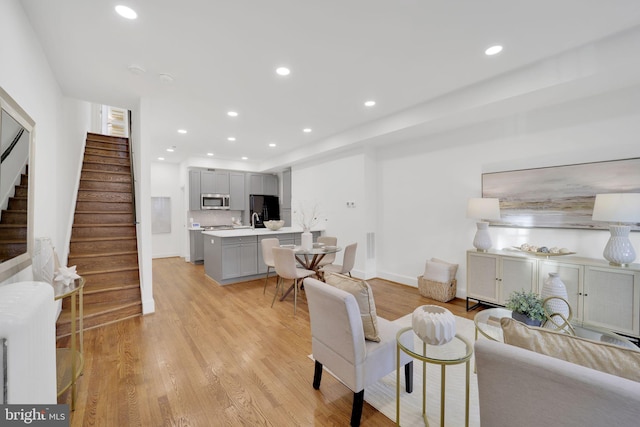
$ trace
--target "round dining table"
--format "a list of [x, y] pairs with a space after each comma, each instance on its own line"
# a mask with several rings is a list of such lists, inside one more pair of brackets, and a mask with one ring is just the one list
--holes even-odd
[[[319, 246], [316, 244], [310, 249], [305, 249], [298, 245], [282, 245], [279, 247], [289, 248], [294, 251], [294, 255], [299, 264], [305, 269], [314, 271], [317, 277], [322, 280], [322, 274], [320, 270], [320, 263], [326, 255], [340, 252], [343, 248], [336, 246]], [[293, 283], [280, 299], [281, 301], [285, 299], [288, 294], [293, 290]]]

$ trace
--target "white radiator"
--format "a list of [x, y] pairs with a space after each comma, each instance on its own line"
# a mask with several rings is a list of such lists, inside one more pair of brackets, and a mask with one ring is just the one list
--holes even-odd
[[0, 403], [19, 404], [57, 404], [56, 369], [55, 317], [55, 303], [52, 285], [42, 282], [21, 282], [0, 286], [0, 340], [5, 338], [6, 348], [6, 360], [1, 361], [6, 365], [6, 373], [0, 371], [0, 386], [6, 385], [6, 396], [0, 390]]

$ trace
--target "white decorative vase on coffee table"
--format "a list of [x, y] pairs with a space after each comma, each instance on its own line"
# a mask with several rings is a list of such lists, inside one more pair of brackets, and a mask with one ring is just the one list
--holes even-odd
[[455, 317], [450, 311], [442, 307], [434, 305], [424, 305], [415, 309], [412, 315], [412, 328], [418, 337], [428, 344], [433, 345], [440, 345], [445, 344], [450, 341], [455, 337], [456, 330]]

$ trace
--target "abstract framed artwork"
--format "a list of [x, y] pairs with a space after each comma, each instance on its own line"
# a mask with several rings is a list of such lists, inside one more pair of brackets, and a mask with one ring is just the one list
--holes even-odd
[[[491, 221], [491, 225], [514, 227], [535, 228], [608, 229], [610, 224], [591, 220], [596, 193], [640, 193], [640, 158], [628, 159], [498, 172], [482, 174], [482, 196], [500, 199], [501, 221]], [[640, 224], [632, 224], [632, 231], [640, 231]]]

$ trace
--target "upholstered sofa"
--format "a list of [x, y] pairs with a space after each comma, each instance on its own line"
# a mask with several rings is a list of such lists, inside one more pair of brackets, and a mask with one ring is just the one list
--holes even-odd
[[[521, 427], [546, 426], [580, 427], [597, 426], [640, 426], [640, 382], [628, 378], [640, 377], [640, 352], [638, 357], [628, 350], [622, 350], [619, 355], [616, 348], [608, 345], [567, 337], [566, 351], [560, 351], [562, 359], [523, 348], [522, 341], [517, 346], [483, 339], [476, 342], [475, 347], [481, 425], [490, 427], [515, 426]], [[545, 345], [558, 355], [558, 348], [557, 336], [537, 332], [529, 337], [531, 348], [540, 348], [541, 344]], [[599, 363], [607, 370], [623, 374], [626, 378], [567, 361], [573, 351], [579, 351], [577, 357], [582, 364], [594, 362]], [[545, 341], [550, 336], [552, 343]]]

